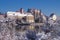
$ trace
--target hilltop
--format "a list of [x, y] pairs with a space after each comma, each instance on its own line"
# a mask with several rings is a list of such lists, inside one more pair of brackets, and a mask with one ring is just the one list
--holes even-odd
[[[52, 13], [49, 17], [45, 15], [40, 11], [42, 10], [37, 10], [33, 9], [33, 10], [28, 9], [31, 10], [27, 12], [23, 12], [22, 8], [19, 12], [8, 12], [4, 15], [0, 15], [0, 40], [60, 40], [60, 20], [59, 16], [56, 15]], [[35, 25], [35, 26], [32, 24], [36, 23], [40, 24], [39, 23], [43, 25]], [[34, 15], [33, 13], [34, 11]], [[17, 15], [15, 15], [16, 13]], [[30, 12], [31, 11], [33, 12]], [[11, 14], [13, 15], [10, 15]], [[19, 14], [20, 15], [18, 15], [18, 14]], [[23, 14], [23, 15], [22, 16], [22, 14]], [[26, 21], [26, 19], [27, 19], [27, 20]], [[33, 25], [30, 25], [31, 24]]]

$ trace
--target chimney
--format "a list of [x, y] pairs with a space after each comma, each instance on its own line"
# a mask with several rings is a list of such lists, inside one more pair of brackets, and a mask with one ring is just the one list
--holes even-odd
[[24, 12], [23, 8], [20, 8], [20, 13], [24, 13]]

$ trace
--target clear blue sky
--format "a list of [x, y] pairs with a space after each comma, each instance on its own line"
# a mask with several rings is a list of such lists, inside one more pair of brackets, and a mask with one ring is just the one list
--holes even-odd
[[26, 11], [28, 8], [32, 8], [41, 9], [44, 14], [48, 16], [49, 15], [53, 12], [57, 15], [60, 15], [60, 0], [0, 0], [0, 10], [1, 12], [14, 11], [19, 10], [21, 7], [25, 9]]

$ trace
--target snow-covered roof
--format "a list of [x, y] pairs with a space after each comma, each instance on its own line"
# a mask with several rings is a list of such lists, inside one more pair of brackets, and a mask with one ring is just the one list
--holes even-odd
[[23, 14], [25, 13], [15, 12], [7, 12], [7, 15], [18, 16], [34, 16], [30, 13], [27, 13]]

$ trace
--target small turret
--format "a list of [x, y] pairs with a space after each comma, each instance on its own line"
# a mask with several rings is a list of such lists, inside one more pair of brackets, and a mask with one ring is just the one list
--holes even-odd
[[54, 21], [56, 21], [57, 17], [53, 12], [50, 16], [50, 20], [51, 19]]

